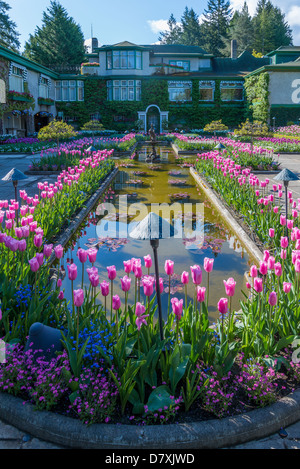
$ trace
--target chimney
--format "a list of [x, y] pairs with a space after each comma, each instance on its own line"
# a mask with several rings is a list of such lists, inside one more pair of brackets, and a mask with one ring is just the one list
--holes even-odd
[[92, 47], [91, 45], [92, 49], [92, 52], [95, 52], [95, 49], [98, 48], [98, 39], [93, 37], [92, 40]]
[[237, 57], [237, 42], [234, 38], [232, 41], [231, 39], [231, 57], [232, 59], [236, 59]]

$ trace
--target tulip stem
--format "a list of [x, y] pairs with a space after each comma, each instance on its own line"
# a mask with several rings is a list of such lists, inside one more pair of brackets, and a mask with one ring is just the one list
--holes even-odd
[[112, 307], [113, 295], [113, 280], [111, 280], [111, 325], [113, 321], [112, 311]]

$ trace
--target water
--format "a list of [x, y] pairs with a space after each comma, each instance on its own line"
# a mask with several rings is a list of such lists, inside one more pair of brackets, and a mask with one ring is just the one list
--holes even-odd
[[[236, 293], [232, 304], [236, 310], [240, 309], [239, 302], [243, 297], [241, 290], [246, 291], [244, 273], [249, 268], [250, 260], [248, 255], [214, 208], [205, 198], [190, 174], [189, 167], [180, 167], [170, 146], [161, 146], [156, 149], [161, 161], [150, 164], [145, 161], [152, 150], [151, 146], [144, 145], [138, 149], [138, 159], [129, 162], [134, 167], [119, 167], [120, 171], [112, 187], [113, 191], [106, 202], [111, 203], [109, 215], [103, 209], [103, 204], [99, 203], [89, 217], [83, 228], [76, 235], [73, 248], [69, 247], [65, 255], [63, 264], [65, 269], [68, 262], [76, 262], [78, 269], [78, 275], [73, 288], [81, 288], [82, 267], [76, 255], [78, 248], [97, 247], [98, 251], [95, 267], [99, 269], [100, 282], [108, 280], [106, 266], [115, 265], [117, 270], [117, 277], [114, 282], [114, 294], [118, 294], [124, 305], [124, 293], [121, 289], [121, 283], [119, 279], [125, 275], [123, 262], [133, 257], [142, 259], [143, 273], [148, 273], [144, 265], [143, 257], [149, 253], [153, 259], [153, 252], [149, 241], [132, 239], [128, 234], [153, 208], [153, 204], [168, 203], [167, 208], [161, 214], [164, 218], [169, 215], [168, 208], [175, 200], [171, 198], [177, 193], [185, 193], [189, 198], [178, 199], [171, 216], [177, 231], [176, 237], [180, 235], [180, 228], [189, 225], [188, 232], [181, 237], [159, 240], [158, 256], [160, 275], [164, 281], [164, 291], [162, 295], [162, 308], [165, 319], [167, 312], [169, 279], [164, 270], [165, 261], [169, 259], [174, 260], [174, 274], [171, 280], [171, 295], [185, 299], [184, 290], [180, 280], [182, 271], [190, 271], [190, 267], [197, 263], [203, 268], [204, 257], [214, 258], [214, 267], [210, 277], [210, 290], [209, 313], [212, 322], [218, 317], [217, 303], [220, 298], [226, 296], [223, 280], [233, 277], [236, 282]], [[66, 275], [63, 284], [66, 298], [71, 299], [71, 283]], [[192, 232], [196, 228], [204, 233], [204, 241], [191, 238]], [[130, 305], [134, 302], [134, 277], [131, 272], [132, 281], [128, 299]], [[188, 286], [188, 300], [193, 300], [195, 290], [191, 280]], [[170, 180], [185, 181], [184, 185], [171, 185]], [[207, 273], [203, 270], [203, 277], [202, 286], [207, 286]], [[88, 288], [89, 280], [86, 271], [84, 277], [84, 283]], [[126, 205], [130, 217], [118, 215], [125, 211]], [[129, 161], [120, 159], [116, 162], [121, 165]], [[144, 299], [143, 290], [141, 286], [140, 294], [142, 302]], [[100, 293], [97, 301], [104, 302]], [[182, 223], [181, 210], [185, 219], [185, 224]], [[150, 273], [154, 274], [154, 261]], [[87, 262], [84, 268], [92, 266]], [[106, 304], [110, 305], [110, 295]], [[115, 206], [116, 214], [112, 213]], [[175, 174], [168, 174], [173, 170]]]

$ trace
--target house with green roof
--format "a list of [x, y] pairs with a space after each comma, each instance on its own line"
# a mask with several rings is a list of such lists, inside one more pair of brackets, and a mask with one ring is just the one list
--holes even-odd
[[[258, 105], [255, 109], [253, 95], [249, 101], [245, 86], [246, 80], [259, 81], [260, 74], [267, 74], [269, 78], [266, 92], [272, 120], [275, 108], [292, 109], [295, 116], [298, 109], [299, 68], [300, 47], [283, 47], [261, 58], [254, 57], [248, 50], [237, 56], [233, 41], [231, 57], [215, 57], [196, 46], [157, 44], [142, 45], [124, 41], [119, 43], [94, 47], [78, 70], [52, 70], [35, 63], [0, 46], [0, 88], [1, 122], [0, 133], [13, 133], [17, 135], [27, 135], [33, 133], [54, 118], [64, 119], [79, 129], [84, 122], [93, 119], [100, 119], [105, 128], [123, 131], [139, 128], [146, 131], [152, 123], [158, 133], [167, 128], [200, 129], [213, 120], [221, 120], [232, 129], [250, 116], [249, 109], [260, 110]], [[260, 99], [256, 97], [256, 105]]]

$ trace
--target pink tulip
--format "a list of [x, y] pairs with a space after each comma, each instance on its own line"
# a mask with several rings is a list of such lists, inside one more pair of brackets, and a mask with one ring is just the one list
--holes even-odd
[[227, 295], [231, 297], [234, 296], [235, 292], [235, 288], [236, 284], [235, 280], [232, 278], [228, 278], [228, 280], [227, 281], [223, 280], [223, 282], [225, 287], [225, 291]]
[[62, 291], [60, 291], [58, 295], [58, 299], [61, 300], [65, 299], [64, 298], [64, 292]]
[[263, 291], [263, 282], [261, 278], [257, 277], [254, 280], [254, 288], [257, 293], [259, 293]]
[[275, 262], [275, 258], [274, 256], [270, 256], [268, 260], [268, 269], [272, 270], [273, 269], [274, 269]]
[[280, 224], [283, 226], [287, 225], [286, 224], [286, 217], [282, 215], [280, 215]]
[[278, 262], [274, 264], [274, 271], [276, 276], [281, 276], [282, 274], [282, 266], [280, 262]]
[[183, 271], [181, 277], [181, 282], [185, 285], [189, 283], [189, 273], [185, 271]]
[[44, 247], [43, 252], [45, 256], [45, 257], [49, 258], [51, 256], [53, 248], [53, 244], [46, 245], [45, 243]]
[[204, 260], [204, 270], [208, 273], [210, 273], [213, 269], [214, 259], [205, 257]]
[[294, 221], [292, 220], [287, 220], [287, 228], [291, 230], [292, 228], [293, 230], [293, 225]]
[[40, 266], [43, 264], [44, 258], [44, 254], [42, 253], [38, 253], [37, 252], [36, 257]]
[[287, 250], [286, 249], [282, 249], [281, 252], [281, 253], [280, 255], [281, 259], [286, 259], [287, 255]]
[[173, 275], [174, 271], [174, 262], [170, 260], [166, 260], [165, 263], [165, 271], [168, 276], [169, 276]]
[[148, 269], [150, 269], [152, 266], [152, 260], [151, 255], [148, 255], [144, 256], [145, 267]]
[[176, 298], [172, 298], [171, 301], [173, 313], [174, 313], [178, 320], [180, 320], [182, 315], [183, 305], [183, 299], [179, 300]]
[[101, 290], [101, 294], [105, 297], [109, 295], [109, 283], [105, 281], [103, 281], [100, 285]]
[[20, 252], [24, 252], [25, 251], [27, 246], [26, 241], [25, 239], [21, 239], [23, 240], [19, 240], [18, 245], [18, 249]]
[[97, 287], [99, 284], [99, 275], [97, 274], [91, 274], [89, 277], [90, 282], [93, 288]]
[[286, 292], [286, 294], [290, 292], [292, 285], [291, 283], [287, 282], [283, 282], [283, 290], [285, 294]]
[[114, 310], [118, 310], [120, 309], [121, 303], [120, 299], [118, 295], [114, 295], [112, 299], [112, 306]]
[[108, 277], [110, 280], [114, 280], [116, 277], [116, 268], [113, 264], [113, 266], [107, 266]]
[[68, 270], [68, 276], [69, 280], [75, 280], [77, 277], [77, 267], [75, 263], [73, 263], [67, 266]]
[[82, 306], [82, 305], [84, 301], [84, 293], [82, 289], [78, 289], [73, 291], [74, 295], [74, 305], [78, 307]]
[[28, 261], [30, 266], [31, 271], [33, 272], [37, 272], [40, 266], [40, 265], [36, 257], [33, 258]]
[[144, 287], [144, 292], [145, 296], [149, 296], [148, 297], [152, 295], [154, 290], [154, 278], [153, 278], [149, 276], [145, 276], [142, 281], [143, 289]]
[[123, 261], [123, 262], [125, 273], [129, 274], [132, 270], [132, 260], [126, 260], [128, 261]]
[[144, 315], [145, 309], [145, 308], [141, 303], [137, 302], [136, 307], [136, 309], [135, 313], [137, 317], [136, 320], [136, 325], [139, 332], [142, 325], [142, 324], [147, 325], [147, 322], [145, 318], [146, 318], [150, 315]]
[[192, 279], [194, 284], [196, 285], [200, 285], [202, 281], [202, 271], [200, 266], [199, 265], [195, 265], [190, 267], [191, 271]]
[[270, 252], [267, 250], [265, 250], [264, 253], [263, 261], [266, 262], [267, 262], [270, 256]]
[[281, 243], [280, 243], [282, 248], [287, 248], [289, 243], [288, 237], [281, 237]]
[[[159, 278], [159, 290], [162, 295], [164, 289], [163, 280], [162, 278]], [[156, 290], [157, 290], [156, 280], [155, 282], [155, 286]]]
[[297, 258], [294, 265], [295, 267], [295, 272], [298, 273], [300, 272], [300, 259], [298, 258]]
[[252, 265], [250, 268], [250, 275], [252, 278], [257, 277], [258, 272], [257, 269], [256, 265]]
[[272, 291], [269, 296], [269, 297], [268, 301], [271, 306], [275, 306], [277, 303], [277, 295], [275, 291]]
[[59, 289], [62, 285], [62, 279], [59, 278], [57, 281], [57, 286]]
[[198, 286], [197, 289], [197, 301], [199, 302], [203, 302], [205, 301], [205, 297], [206, 289], [207, 288]]
[[87, 261], [87, 257], [88, 255], [87, 251], [81, 248], [79, 248], [77, 252], [77, 256], [79, 260], [81, 263], [85, 263]]
[[55, 255], [55, 256], [57, 259], [61, 259], [63, 256], [63, 247], [61, 245], [57, 245], [57, 247], [56, 245], [54, 249]]
[[131, 284], [131, 279], [126, 275], [122, 278], [121, 279], [121, 285], [122, 291], [127, 292], [129, 291]]
[[259, 270], [262, 275], [266, 275], [268, 271], [268, 266], [266, 262], [262, 261], [261, 263], [260, 261], [260, 266]]
[[87, 251], [88, 256], [89, 260], [92, 264], [96, 261], [97, 253], [98, 252], [97, 249], [93, 248], [89, 248]]
[[226, 298], [221, 298], [218, 303], [218, 311], [221, 313], [219, 314], [225, 315], [228, 311], [228, 299]]

